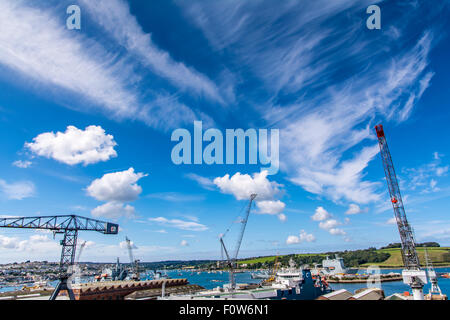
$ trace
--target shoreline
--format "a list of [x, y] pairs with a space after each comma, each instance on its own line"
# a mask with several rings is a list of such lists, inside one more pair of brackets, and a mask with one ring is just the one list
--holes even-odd
[[[343, 280], [337, 279], [327, 279], [325, 280], [329, 283], [368, 283], [366, 282], [370, 279], [368, 278], [364, 279], [341, 279]], [[394, 277], [382, 277], [378, 280], [381, 282], [390, 282], [401, 281], [403, 280], [402, 276], [398, 276]]]

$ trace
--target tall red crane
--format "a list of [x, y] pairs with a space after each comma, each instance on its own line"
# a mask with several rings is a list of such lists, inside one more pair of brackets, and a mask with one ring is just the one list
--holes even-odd
[[416, 249], [416, 245], [412, 229], [407, 219], [393, 163], [386, 139], [382, 124], [375, 127], [380, 148], [387, 183], [390, 196], [390, 200], [392, 204], [401, 240], [402, 250], [402, 257], [405, 269], [402, 272], [404, 284], [405, 283], [411, 286], [415, 300], [423, 300], [423, 286], [427, 281], [426, 272], [420, 269], [420, 261]]

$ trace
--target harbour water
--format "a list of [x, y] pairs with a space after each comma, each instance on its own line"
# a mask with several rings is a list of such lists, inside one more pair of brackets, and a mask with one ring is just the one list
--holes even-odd
[[[187, 278], [190, 283], [197, 284], [207, 289], [212, 289], [222, 285], [228, 282], [229, 276], [227, 272], [219, 273], [215, 273], [201, 272], [200, 274], [183, 271], [168, 271], [167, 273], [170, 277], [177, 278]], [[395, 281], [391, 282], [382, 282], [380, 287], [384, 290], [386, 297], [395, 293], [402, 293], [406, 291], [410, 291], [410, 287], [406, 285], [401, 281]], [[331, 283], [330, 285], [334, 290], [345, 289], [352, 292], [360, 288], [367, 288], [367, 283]], [[236, 283], [257, 283], [261, 281], [260, 279], [251, 279], [251, 272], [236, 273]], [[439, 285], [443, 293], [450, 296], [450, 279], [444, 278], [438, 278]], [[385, 274], [392, 272], [401, 273], [401, 269], [380, 269], [380, 273]], [[435, 268], [436, 272], [441, 273], [445, 273], [450, 272], [450, 268]], [[428, 293], [431, 284], [427, 284], [424, 288], [424, 293]], [[362, 274], [367, 272], [365, 269], [357, 271]]]
[[[212, 289], [221, 286], [229, 281], [229, 276], [228, 272], [199, 272], [167, 270], [167, 275], [172, 278], [186, 278], [190, 283], [199, 285], [207, 289]], [[392, 282], [382, 282], [380, 287], [384, 290], [386, 297], [395, 293], [402, 293], [406, 291], [410, 291], [410, 288], [401, 281], [394, 281]], [[345, 283], [341, 284], [337, 283], [331, 283], [330, 285], [334, 290], [345, 289], [352, 292], [360, 288], [367, 288], [367, 283]], [[236, 283], [259, 283], [261, 279], [251, 279], [251, 272], [244, 272], [240, 273], [235, 273]], [[450, 279], [444, 278], [439, 278], [439, 285], [443, 293], [450, 297]], [[16, 287], [0, 287], [0, 292], [5, 292], [10, 291], [19, 290], [23, 287], [21, 285]], [[380, 272], [384, 274], [392, 272], [401, 273], [401, 269], [381, 269]], [[436, 272], [441, 273], [446, 273], [450, 272], [450, 268], [435, 268]], [[427, 284], [424, 288], [424, 293], [428, 293], [431, 284]], [[363, 269], [358, 272], [362, 274], [367, 271]], [[56, 281], [50, 283], [52, 286], [56, 285]]]

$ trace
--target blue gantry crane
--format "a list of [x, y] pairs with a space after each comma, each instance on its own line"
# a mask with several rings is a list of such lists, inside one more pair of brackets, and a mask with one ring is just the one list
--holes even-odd
[[0, 228], [40, 229], [53, 231], [56, 234], [63, 234], [63, 238], [60, 242], [62, 250], [59, 267], [59, 281], [49, 300], [55, 300], [61, 290], [66, 290], [71, 300], [75, 299], [73, 292], [70, 285], [67, 284], [72, 271], [69, 269], [74, 266], [78, 234], [79, 231], [94, 231], [105, 234], [117, 234], [119, 226], [116, 224], [83, 217], [75, 215], [60, 215], [56, 216], [17, 217], [4, 218], [0, 218]]

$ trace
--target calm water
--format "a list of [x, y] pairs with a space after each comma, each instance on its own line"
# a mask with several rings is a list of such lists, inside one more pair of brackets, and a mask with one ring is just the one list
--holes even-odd
[[[229, 281], [229, 277], [228, 273], [224, 272], [222, 274], [218, 273], [211, 273], [203, 272], [199, 274], [183, 271], [180, 272], [176, 271], [168, 271], [167, 274], [174, 278], [187, 278], [190, 283], [199, 285], [208, 289], [212, 289], [221, 286]], [[396, 293], [402, 293], [405, 291], [410, 291], [410, 288], [401, 281], [396, 281], [392, 282], [382, 282], [381, 284], [386, 296]], [[334, 290], [345, 289], [352, 292], [360, 288], [366, 288], [368, 284], [362, 283], [356, 283], [354, 284], [330, 284]], [[241, 283], [257, 283], [261, 281], [260, 279], [251, 279], [251, 273], [245, 271], [245, 273], [236, 273], [236, 282]], [[450, 296], [450, 279], [442, 278], [438, 278], [438, 283], [443, 293]], [[401, 269], [381, 269], [381, 273], [385, 274], [392, 272], [401, 273]], [[450, 268], [435, 268], [436, 272], [450, 272]], [[427, 284], [424, 288], [424, 293], [428, 293], [431, 284]], [[358, 273], [365, 273], [365, 270], [362, 270]], [[221, 282], [217, 282], [218, 279]]]
[[[173, 278], [187, 278], [191, 284], [196, 284], [208, 289], [212, 289], [223, 285], [229, 281], [229, 275], [227, 272], [219, 273], [215, 273], [201, 272], [200, 274], [187, 271], [167, 271], [168, 275]], [[385, 282], [381, 283], [382, 288], [384, 291], [386, 296], [396, 293], [402, 293], [405, 291], [410, 291], [410, 288], [401, 281], [397, 281], [393, 282]], [[334, 290], [345, 289], [353, 293], [356, 289], [368, 287], [364, 282], [359, 284], [330, 284]], [[251, 273], [246, 272], [244, 273], [238, 273], [235, 275], [237, 283], [257, 283], [261, 281], [260, 279], [251, 279]], [[450, 296], [450, 279], [442, 278], [438, 278], [439, 285], [443, 293]], [[19, 290], [23, 287], [8, 287], [0, 288], [0, 292]], [[394, 272], [401, 273], [401, 269], [381, 269], [381, 273], [385, 273]], [[450, 272], [450, 268], [436, 268], [436, 272]], [[428, 293], [431, 284], [427, 284], [424, 289], [424, 293]], [[365, 270], [362, 270], [358, 273], [364, 273]], [[52, 282], [51, 285], [56, 285], [56, 282]]]

